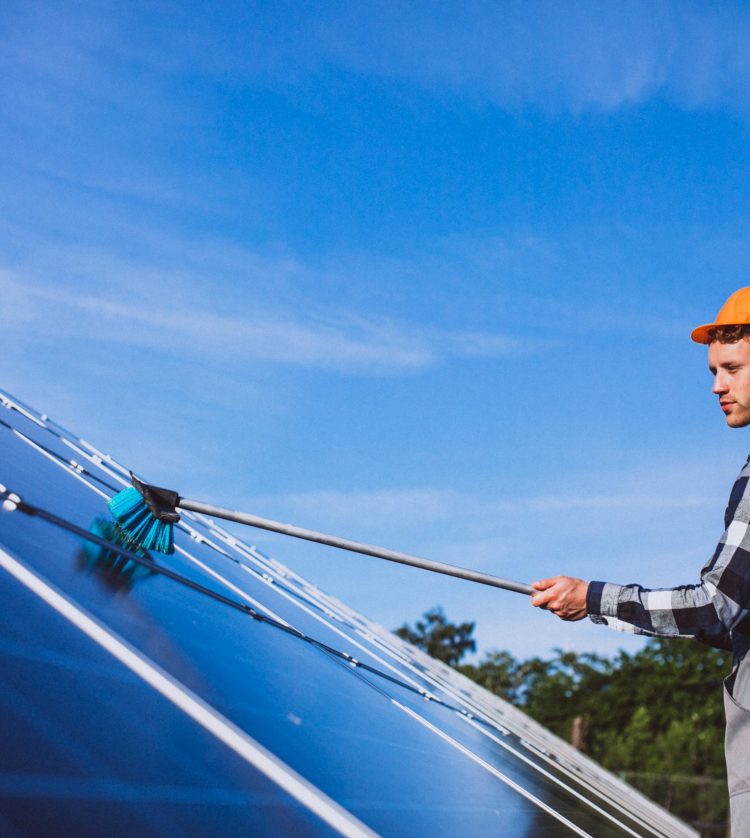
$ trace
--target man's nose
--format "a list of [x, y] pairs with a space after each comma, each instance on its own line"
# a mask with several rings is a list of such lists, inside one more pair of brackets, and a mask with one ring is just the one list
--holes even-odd
[[720, 374], [717, 374], [714, 378], [714, 382], [712, 390], [713, 394], [720, 394], [728, 392], [728, 384], [726, 378]]

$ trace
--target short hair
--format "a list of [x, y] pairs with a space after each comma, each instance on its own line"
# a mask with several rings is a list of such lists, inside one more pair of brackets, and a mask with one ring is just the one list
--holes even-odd
[[708, 343], [718, 342], [723, 344], [736, 343], [746, 337], [750, 337], [750, 325], [746, 324], [738, 325], [722, 325], [713, 327], [708, 330], [706, 334]]

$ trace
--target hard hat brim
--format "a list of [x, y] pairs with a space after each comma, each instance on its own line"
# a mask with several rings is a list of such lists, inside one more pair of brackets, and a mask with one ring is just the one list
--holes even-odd
[[713, 328], [720, 324], [712, 323], [708, 324], [702, 325], [694, 329], [691, 333], [691, 338], [694, 342], [702, 344], [709, 344], [708, 331]]

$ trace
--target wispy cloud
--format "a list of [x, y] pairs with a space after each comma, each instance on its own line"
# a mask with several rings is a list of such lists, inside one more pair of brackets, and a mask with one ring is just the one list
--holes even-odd
[[308, 281], [313, 270], [285, 257], [273, 258], [245, 252], [243, 272], [233, 285], [216, 284], [212, 269], [226, 271], [226, 260], [215, 263], [204, 255], [202, 266], [186, 265], [172, 269], [124, 261], [101, 253], [77, 253], [60, 260], [56, 271], [44, 264], [0, 272], [0, 325], [5, 335], [21, 342], [55, 340], [116, 344], [186, 358], [222, 360], [233, 365], [252, 360], [369, 375], [416, 373], [449, 358], [502, 357], [518, 351], [516, 342], [503, 334], [440, 329], [372, 312], [320, 305], [313, 299], [292, 295], [288, 288], [275, 295], [267, 278], [305, 273]]
[[748, 105], [750, 10], [743, 4], [706, 5], [673, 2], [613, 4], [590, 2], [563, 5], [552, 0], [532, 3], [477, 3], [466, 6], [435, 6], [429, 3], [389, 4], [327, 21], [325, 47], [340, 61], [363, 72], [412, 79], [425, 86], [449, 89], [476, 99], [488, 99], [504, 107], [532, 103], [546, 108], [579, 110], [588, 108], [611, 110], [661, 95], [693, 108], [721, 104], [744, 107]]
[[439, 5], [417, 0], [411, 3], [360, 3], [353, 15], [348, 4], [330, 3], [305, 9], [297, 3], [277, 3], [245, 13], [231, 5], [217, 11], [151, 9], [139, 38], [128, 37], [144, 9], [108, 8], [105, 16], [96, 4], [53, 10], [32, 5], [16, 15], [1, 45], [10, 65], [29, 71], [22, 95], [42, 108], [55, 105], [39, 93], [35, 79], [55, 79], [59, 88], [98, 93], [160, 119], [157, 105], [170, 109], [166, 88], [135, 97], [124, 92], [118, 72], [129, 66], [128, 89], [142, 91], [139, 71], [145, 68], [167, 80], [184, 76], [224, 77], [229, 70], [238, 78], [276, 88], [306, 86], [319, 74], [334, 66], [364, 75], [410, 82], [421, 87], [503, 107], [534, 105], [553, 110], [614, 110], [661, 96], [691, 109], [723, 105], [744, 110], [750, 105], [750, 11], [744, 3], [702, 4], [664, 0], [653, 2], [560, 4], [554, 0]]
[[568, 527], [577, 525], [569, 516], [579, 514], [579, 525], [585, 521], [587, 512], [619, 514], [623, 520], [631, 513], [637, 516], [644, 512], [651, 514], [697, 509], [714, 509], [722, 502], [719, 497], [698, 493], [634, 493], [546, 494], [524, 497], [490, 497], [434, 488], [400, 488], [387, 490], [359, 491], [317, 490], [308, 492], [250, 498], [245, 501], [262, 515], [264, 510], [289, 516], [297, 522], [324, 521], [328, 526], [355, 532], [363, 526], [372, 531], [386, 531], [393, 526], [410, 533], [426, 533], [440, 525], [444, 537], [454, 538], [461, 532], [475, 540], [495, 537], [507, 530], [508, 524], [525, 526], [543, 513], [549, 516], [538, 532], [541, 538], [544, 529], [554, 530], [560, 517], [568, 517]]

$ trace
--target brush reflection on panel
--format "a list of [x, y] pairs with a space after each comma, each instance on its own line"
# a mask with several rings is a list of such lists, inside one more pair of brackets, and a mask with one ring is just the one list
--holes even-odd
[[[82, 569], [92, 571], [112, 589], [124, 593], [130, 590], [136, 583], [153, 575], [155, 571], [148, 567], [105, 547], [86, 540], [78, 556], [78, 566]], [[117, 524], [104, 518], [95, 518], [88, 530], [97, 537], [120, 546], [131, 551], [137, 555], [148, 559], [153, 562], [153, 558], [144, 549], [133, 545], [131, 540]]]

